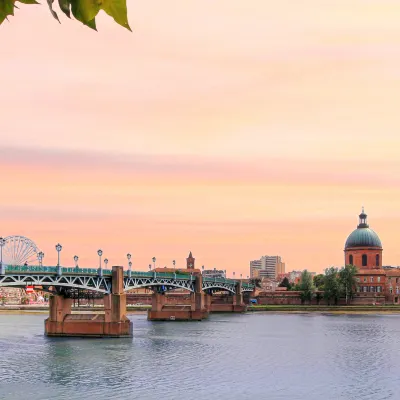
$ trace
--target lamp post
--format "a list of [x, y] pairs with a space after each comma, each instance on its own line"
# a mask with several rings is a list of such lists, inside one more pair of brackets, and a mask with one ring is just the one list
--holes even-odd
[[41, 266], [42, 268], [43, 257], [44, 259], [44, 253], [41, 251], [40, 251], [37, 256], [38, 258], [40, 268]]
[[98, 275], [102, 276], [102, 272], [101, 259], [103, 252], [100, 248], [97, 252], [97, 253], [99, 257], [99, 264]]
[[131, 268], [132, 264], [130, 260], [131, 260], [132, 255], [129, 252], [127, 255], [129, 270], [128, 274], [130, 278], [131, 276]]
[[78, 260], [79, 258], [76, 254], [73, 259], [74, 259], [75, 265], [76, 270], [78, 270]]
[[105, 269], [107, 269], [107, 267], [109, 260], [106, 258], [104, 259]]
[[60, 264], [60, 253], [62, 249], [62, 245], [58, 243], [55, 247], [57, 252], [58, 252], [58, 256], [57, 269], [57, 273], [59, 276], [62, 275], [62, 270]]
[[58, 243], [55, 247], [57, 252], [58, 252], [58, 261], [57, 266], [60, 266], [60, 253], [62, 249], [62, 245]]
[[2, 254], [3, 248], [6, 243], [6, 240], [2, 237], [0, 237], [0, 273], [1, 275], [5, 275], [5, 267], [3, 265]]
[[152, 260], [154, 266], [154, 270], [155, 268], [156, 257], [153, 257]]
[[172, 261], [173, 267], [175, 270], [176, 261], [174, 260]]

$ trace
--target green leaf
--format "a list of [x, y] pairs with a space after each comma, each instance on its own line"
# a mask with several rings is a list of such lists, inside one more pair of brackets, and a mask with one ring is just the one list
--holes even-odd
[[12, 0], [0, 0], [0, 24], [10, 15], [14, 15], [14, 1]]
[[54, 1], [55, 0], [47, 0], [48, 5], [51, 13], [55, 19], [59, 22], [60, 22], [60, 21], [57, 14], [53, 9], [52, 5]]
[[106, 13], [112, 17], [116, 22], [130, 31], [131, 29], [128, 22], [126, 0], [99, 0], [100, 6]]
[[84, 24], [91, 28], [96, 30], [95, 18], [99, 11], [100, 7], [97, 0], [70, 0], [71, 4], [71, 9], [72, 13], [76, 19], [80, 21]]
[[70, 1], [68, 0], [58, 0], [60, 9], [61, 9], [68, 18], [71, 18], [70, 13]]
[[41, 4], [35, 0], [16, 0], [19, 1], [20, 3], [27, 4]]

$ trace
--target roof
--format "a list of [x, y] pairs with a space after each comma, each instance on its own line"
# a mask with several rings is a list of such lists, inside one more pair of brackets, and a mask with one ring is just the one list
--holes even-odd
[[345, 244], [345, 249], [356, 247], [375, 247], [382, 248], [381, 242], [377, 234], [370, 228], [359, 227], [351, 233], [348, 237]]
[[356, 276], [359, 275], [386, 275], [387, 273], [388, 272], [382, 269], [359, 269], [356, 274]]

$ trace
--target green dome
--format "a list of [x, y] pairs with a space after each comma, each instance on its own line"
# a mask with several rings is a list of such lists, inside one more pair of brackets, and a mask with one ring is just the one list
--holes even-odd
[[372, 229], [368, 228], [362, 228], [358, 228], [351, 233], [348, 237], [345, 244], [345, 249], [356, 247], [377, 247], [382, 248], [381, 242], [378, 236]]

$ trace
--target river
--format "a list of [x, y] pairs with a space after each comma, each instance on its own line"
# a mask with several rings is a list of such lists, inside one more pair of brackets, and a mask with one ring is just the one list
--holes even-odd
[[43, 335], [45, 315], [0, 314], [0, 399], [13, 400], [31, 400], [62, 399], [66, 400], [153, 399], [218, 399], [225, 400], [267, 399], [272, 400], [387, 399], [400, 399], [400, 315], [342, 315], [249, 313], [244, 315], [214, 314], [205, 322], [148, 322], [145, 315], [130, 315], [134, 329], [134, 339], [103, 339], [47, 338]]

